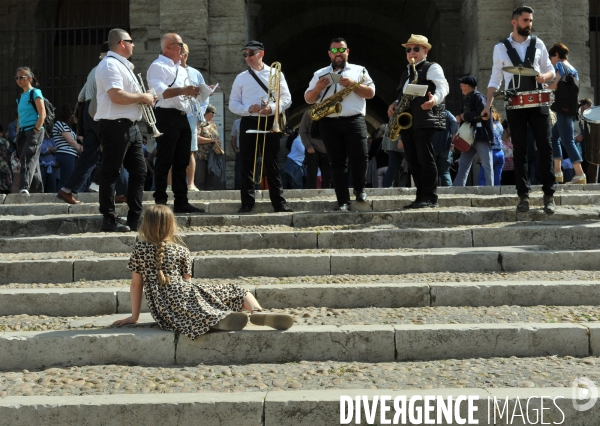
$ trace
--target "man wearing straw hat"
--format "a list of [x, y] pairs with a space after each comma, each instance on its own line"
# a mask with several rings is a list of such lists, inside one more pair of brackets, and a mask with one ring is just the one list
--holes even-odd
[[412, 34], [408, 41], [403, 45], [406, 49], [406, 56], [409, 64], [400, 81], [397, 100], [389, 106], [388, 115], [392, 116], [401, 102], [408, 84], [412, 82], [415, 78], [411, 64], [413, 58], [418, 77], [417, 84], [427, 86], [426, 96], [417, 96], [412, 98], [406, 111], [412, 115], [412, 127], [401, 130], [401, 137], [405, 152], [417, 190], [416, 200], [405, 208], [419, 208], [438, 207], [437, 184], [438, 177], [432, 142], [436, 130], [445, 130], [445, 108], [444, 101], [449, 91], [449, 87], [440, 64], [427, 61], [427, 55], [432, 47], [427, 38], [421, 35]]

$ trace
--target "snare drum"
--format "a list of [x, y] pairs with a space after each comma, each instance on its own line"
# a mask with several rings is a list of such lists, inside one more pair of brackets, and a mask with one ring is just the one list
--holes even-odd
[[530, 108], [544, 106], [550, 106], [554, 101], [554, 93], [550, 90], [537, 90], [535, 91], [530, 91], [520, 92], [511, 95], [507, 93], [505, 96], [507, 100], [506, 109], [513, 109]]
[[584, 158], [590, 163], [597, 165], [600, 165], [600, 106], [595, 106], [584, 111], [582, 116], [584, 124], [585, 144]]

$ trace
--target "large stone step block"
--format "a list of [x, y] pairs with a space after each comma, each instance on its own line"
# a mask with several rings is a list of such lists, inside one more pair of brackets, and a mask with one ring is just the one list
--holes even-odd
[[249, 325], [243, 331], [229, 332], [210, 332], [194, 340], [152, 327], [42, 332], [6, 332], [0, 334], [0, 368], [4, 370], [40, 369], [52, 366], [72, 366], [106, 364], [173, 365], [270, 363], [330, 360], [334, 361], [385, 362], [397, 361], [503, 357], [525, 357], [553, 355], [586, 356], [592, 355], [599, 345], [600, 327], [588, 327], [578, 324], [513, 323], [509, 324], [407, 325], [295, 326], [285, 332]]
[[[271, 309], [314, 307], [345, 309], [377, 307], [381, 308], [447, 306], [553, 306], [565, 306], [600, 305], [600, 281], [572, 281], [543, 282], [537, 281], [499, 281], [475, 283], [464, 282], [448, 283], [306, 284], [296, 284], [244, 286], [256, 296], [264, 308]], [[0, 289], [0, 315], [89, 316], [131, 312], [130, 292], [128, 288], [82, 288]], [[148, 312], [145, 297], [142, 301], [142, 312]]]

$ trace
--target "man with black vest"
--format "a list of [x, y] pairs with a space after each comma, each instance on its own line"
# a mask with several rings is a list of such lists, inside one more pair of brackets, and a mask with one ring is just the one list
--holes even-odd
[[[490, 119], [490, 108], [492, 104], [494, 92], [499, 89], [503, 78], [506, 89], [518, 92], [538, 90], [543, 83], [553, 80], [555, 73], [544, 43], [534, 35], [530, 35], [533, 21], [533, 9], [527, 6], [522, 6], [514, 9], [511, 22], [513, 30], [510, 36], [495, 46], [493, 54], [493, 64], [492, 73], [488, 86], [486, 107], [482, 113], [482, 119]], [[540, 157], [540, 178], [544, 195], [544, 211], [549, 214], [554, 213], [556, 209], [553, 195], [555, 191], [555, 181], [550, 134], [549, 106], [526, 107], [528, 108], [507, 109], [507, 116], [514, 149], [514, 166], [517, 192], [520, 198], [517, 208], [519, 212], [527, 212], [529, 208], [529, 193], [531, 189], [527, 163], [527, 140], [528, 124], [531, 128]], [[503, 67], [520, 65], [537, 70], [538, 76], [517, 76], [502, 70]]]
[[398, 89], [399, 95], [397, 100], [388, 108], [388, 115], [392, 117], [404, 95], [407, 85], [416, 79], [411, 66], [413, 58], [419, 85], [428, 85], [426, 96], [416, 96], [411, 99], [407, 112], [412, 114], [412, 126], [401, 131], [401, 139], [404, 146], [405, 156], [409, 164], [417, 190], [416, 200], [405, 208], [418, 208], [439, 207], [437, 189], [438, 176], [432, 142], [436, 131], [446, 129], [445, 106], [444, 101], [449, 91], [449, 87], [440, 64], [427, 61], [427, 54], [432, 47], [427, 38], [421, 35], [412, 34], [407, 43], [402, 45], [406, 48], [407, 59], [409, 63], [408, 68], [402, 75]]

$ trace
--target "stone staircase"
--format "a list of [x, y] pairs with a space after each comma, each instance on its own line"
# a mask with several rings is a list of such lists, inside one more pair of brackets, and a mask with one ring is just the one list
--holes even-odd
[[[71, 206], [60, 202], [52, 194], [10, 195], [0, 197], [0, 424], [13, 425], [50, 424], [71, 425], [144, 424], [153, 425], [340, 425], [340, 397], [414, 396], [473, 397], [479, 424], [523, 424], [513, 411], [520, 400], [531, 421], [542, 400], [544, 424], [592, 425], [600, 425], [600, 409], [575, 410], [571, 384], [578, 376], [600, 382], [600, 240], [599, 235], [600, 185], [568, 185], [556, 194], [557, 214], [544, 215], [540, 187], [533, 188], [531, 212], [516, 213], [517, 198], [513, 187], [440, 188], [440, 208], [405, 212], [401, 208], [414, 200], [414, 189], [370, 189], [367, 203], [353, 203], [351, 213], [336, 213], [333, 190], [290, 190], [285, 195], [295, 213], [273, 213], [266, 193], [258, 193], [254, 215], [237, 215], [239, 193], [232, 191], [190, 193], [192, 204], [205, 208], [207, 215], [177, 216], [184, 241], [193, 254], [193, 277], [197, 283], [235, 282], [252, 291], [265, 308], [294, 315], [296, 325], [284, 333], [250, 325], [241, 332], [211, 332], [193, 341], [156, 327], [144, 302], [139, 325], [111, 328], [112, 321], [130, 314], [127, 262], [136, 238], [135, 233], [101, 234], [96, 194], [81, 194], [82, 205]], [[378, 405], [374, 423], [363, 410], [359, 424], [383, 424]], [[494, 408], [494, 397], [499, 405], [507, 401], [510, 414]], [[144, 193], [145, 203], [152, 203], [151, 193]], [[423, 424], [411, 418], [400, 424]], [[467, 412], [466, 402], [456, 411]], [[462, 424], [456, 421], [428, 424]]]

